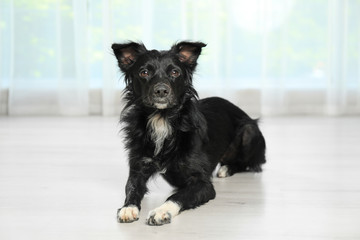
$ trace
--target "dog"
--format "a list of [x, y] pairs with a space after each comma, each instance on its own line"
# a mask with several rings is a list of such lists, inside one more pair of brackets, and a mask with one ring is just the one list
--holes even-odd
[[216, 194], [212, 182], [212, 173], [220, 162], [220, 166], [217, 176], [221, 178], [227, 177], [239, 172], [249, 171], [258, 172], [262, 171], [262, 164], [266, 163], [265, 154], [265, 140], [258, 126], [257, 120], [251, 119], [245, 112], [225, 99], [215, 97], [199, 100], [198, 95], [193, 86], [193, 74], [197, 65], [197, 60], [205, 44], [201, 42], [182, 41], [175, 44], [168, 51], [149, 50], [140, 42], [113, 43], [112, 48], [120, 69], [124, 76], [126, 86], [124, 93], [125, 106], [122, 112], [120, 121], [124, 124], [125, 146], [128, 151], [128, 157], [130, 169], [125, 191], [126, 197], [124, 205], [117, 211], [117, 220], [121, 223], [129, 223], [138, 220], [143, 197], [147, 192], [147, 181], [158, 172], [166, 181], [175, 188], [174, 193], [159, 207], [149, 212], [146, 222], [149, 225], [161, 225], [170, 223], [172, 219], [182, 211], [195, 208], [215, 198]]

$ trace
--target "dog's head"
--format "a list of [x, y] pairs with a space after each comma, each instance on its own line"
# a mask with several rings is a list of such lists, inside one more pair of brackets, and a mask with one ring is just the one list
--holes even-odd
[[183, 42], [173, 45], [171, 49], [167, 51], [147, 50], [143, 44], [134, 42], [119, 44], [113, 44], [112, 48], [117, 59], [119, 67], [125, 75], [125, 81], [127, 85], [127, 90], [131, 92], [134, 98], [139, 99], [145, 106], [160, 109], [164, 109], [171, 108], [180, 104], [185, 94], [191, 89], [194, 91], [192, 87], [192, 75], [197, 64], [197, 60], [201, 52], [202, 47], [207, 45], [201, 42]]

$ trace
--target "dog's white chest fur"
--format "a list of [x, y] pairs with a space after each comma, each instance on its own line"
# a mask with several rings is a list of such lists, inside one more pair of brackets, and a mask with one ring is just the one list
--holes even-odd
[[155, 145], [154, 156], [156, 156], [161, 150], [163, 146], [165, 139], [171, 135], [172, 133], [172, 128], [170, 124], [166, 118], [162, 116], [158, 113], [150, 115], [147, 125], [147, 128], [150, 133], [151, 138]]

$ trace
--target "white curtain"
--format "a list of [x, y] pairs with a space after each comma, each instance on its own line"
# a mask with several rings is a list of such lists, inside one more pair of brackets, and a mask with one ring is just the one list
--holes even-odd
[[199, 60], [199, 66], [195, 78], [195, 85], [202, 97], [217, 95], [227, 98], [254, 115], [305, 114], [344, 115], [344, 114], [360, 114], [360, 0], [319, 0], [313, 1], [291, 0], [143, 0], [1, 0], [0, 8], [0, 114], [17, 115], [118, 115], [121, 107], [121, 90], [124, 86], [110, 47], [113, 42], [131, 40], [144, 42], [148, 49], [167, 49], [175, 42], [183, 39], [203, 41], [208, 44]]

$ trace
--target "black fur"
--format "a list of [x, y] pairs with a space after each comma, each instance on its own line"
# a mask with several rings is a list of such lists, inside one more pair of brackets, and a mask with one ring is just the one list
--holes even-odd
[[215, 191], [211, 181], [212, 173], [218, 163], [228, 166], [228, 175], [244, 171], [261, 171], [261, 166], [265, 161], [265, 141], [258, 127], [257, 121], [252, 119], [243, 111], [228, 101], [217, 97], [198, 100], [197, 94], [192, 84], [192, 79], [202, 47], [207, 46], [200, 42], [181, 42], [176, 44], [168, 51], [147, 50], [144, 45], [140, 43], [129, 42], [122, 44], [113, 44], [112, 47], [120, 68], [125, 76], [126, 87], [125, 92], [126, 105], [121, 118], [124, 125], [126, 147], [129, 152], [129, 160], [130, 172], [126, 187], [126, 199], [123, 207], [134, 205], [140, 210], [142, 198], [147, 191], [146, 185], [149, 178], [159, 172], [177, 191], [167, 199], [181, 205], [181, 211], [197, 207], [215, 198]]

